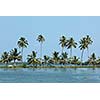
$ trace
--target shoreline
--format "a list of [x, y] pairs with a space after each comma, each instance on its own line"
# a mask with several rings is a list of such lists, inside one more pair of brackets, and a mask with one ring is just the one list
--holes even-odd
[[5, 68], [37, 68], [35, 69], [40, 68], [100, 68], [100, 66], [87, 66], [83, 65], [85, 66], [24, 66], [26, 67], [20, 66], [0, 66], [0, 69]]

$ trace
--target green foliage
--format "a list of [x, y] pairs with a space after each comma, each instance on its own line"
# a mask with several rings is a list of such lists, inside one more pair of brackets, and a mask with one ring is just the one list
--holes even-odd
[[0, 62], [7, 64], [8, 64], [9, 61], [10, 63], [9, 54], [8, 52], [4, 52], [1, 56], [1, 58]]
[[45, 38], [41, 35], [39, 35], [37, 39], [37, 41], [41, 42], [42, 44], [45, 40]]
[[[89, 50], [89, 47], [93, 42], [90, 36], [88, 35], [87, 35], [81, 39], [80, 38], [79, 44], [79, 48], [81, 51], [81, 59], [80, 59], [76, 56], [72, 56], [72, 50], [73, 48], [77, 48], [78, 43], [75, 41], [73, 37], [72, 37], [68, 39], [67, 40], [65, 36], [61, 36], [59, 40], [59, 45], [61, 46], [62, 50], [62, 52], [61, 53], [56, 51], [53, 52], [51, 57], [47, 55], [44, 55], [42, 60], [42, 45], [45, 40], [44, 36], [43, 35], [39, 35], [37, 39], [37, 40], [40, 44], [40, 58], [37, 58], [37, 52], [33, 51], [27, 56], [27, 61], [30, 66], [33, 65], [31, 66], [37, 67], [41, 65], [41, 67], [45, 67], [44, 65], [50, 66], [51, 64], [53, 67], [57, 64], [62, 64], [60, 65], [69, 64], [78, 65], [83, 64], [83, 65], [87, 64], [92, 65], [100, 64], [100, 58], [96, 59], [96, 56], [94, 52], [90, 57], [88, 56], [89, 57], [88, 61], [84, 62], [83, 63], [83, 58], [84, 50]], [[20, 49], [21, 47], [21, 52], [19, 52], [17, 48], [12, 49], [10, 52], [4, 52], [1, 56], [0, 62], [6, 64], [6, 65], [10, 63], [14, 63], [14, 66], [17, 62], [24, 61], [22, 60], [23, 58], [23, 49], [28, 47], [27, 46], [29, 45], [27, 40], [23, 37], [22, 37], [18, 40], [17, 44]], [[69, 55], [66, 51], [65, 53], [64, 50], [65, 47], [70, 50], [70, 57]], [[27, 64], [26, 63], [22, 63], [21, 66], [22, 67], [26, 68], [27, 66]]]
[[23, 37], [21, 37], [18, 42], [17, 45], [18, 43], [19, 48], [27, 48], [28, 44], [28, 41]]
[[66, 46], [67, 42], [67, 40], [65, 36], [62, 36], [59, 41], [60, 41], [59, 45], [60, 44], [62, 48], [62, 52], [63, 54], [63, 50]]
[[10, 53], [10, 59], [14, 61], [14, 64], [16, 60], [19, 61], [21, 61], [22, 57], [20, 54], [20, 52], [18, 52], [17, 48], [15, 48], [11, 50]]

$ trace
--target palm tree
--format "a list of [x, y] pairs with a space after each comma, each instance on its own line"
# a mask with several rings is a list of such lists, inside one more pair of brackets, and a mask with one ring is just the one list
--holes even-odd
[[83, 62], [83, 58], [84, 50], [87, 48], [88, 44], [87, 46], [87, 41], [85, 37], [84, 37], [79, 41], [80, 45], [80, 47], [79, 45], [80, 50], [82, 50], [81, 57], [81, 64]]
[[68, 53], [64, 52], [63, 52], [60, 57], [61, 57], [60, 62], [60, 63], [65, 64], [66, 64], [68, 56]]
[[28, 45], [28, 41], [23, 37], [21, 37], [18, 42], [17, 44], [19, 48], [21, 48], [22, 61], [23, 63], [23, 50], [25, 47], [26, 49]]
[[97, 61], [96, 59], [96, 64], [99, 65], [100, 65], [100, 57], [98, 57]]
[[38, 42], [40, 42], [40, 57], [42, 61], [42, 45], [45, 40], [45, 38], [41, 35], [39, 35], [37, 39]]
[[36, 54], [38, 54], [34, 51], [32, 51], [32, 52], [29, 56], [28, 54], [27, 61], [28, 63], [34, 65], [32, 66], [36, 65], [37, 67], [38, 62], [39, 62], [37, 58], [36, 60]]
[[45, 55], [44, 56], [44, 63], [47, 64], [50, 58], [49, 56]]
[[72, 48], [76, 48], [77, 44], [72, 37], [68, 40], [68, 41], [66, 45], [67, 49], [70, 49], [70, 59], [72, 56]]
[[62, 54], [64, 49], [64, 48], [66, 45], [67, 41], [65, 36], [62, 36], [60, 39], [60, 43], [59, 44], [61, 45], [62, 49]]
[[96, 63], [96, 56], [94, 52], [89, 59], [88, 62], [89, 60], [89, 64], [91, 64], [95, 65]]
[[8, 52], [4, 52], [1, 56], [1, 58], [0, 62], [7, 64], [6, 65], [6, 67], [9, 61], [10, 63], [9, 54]]
[[57, 64], [59, 59], [59, 52], [54, 51], [53, 54], [53, 59], [55, 64]]
[[16, 62], [16, 59], [17, 61], [21, 61], [22, 59], [22, 55], [21, 57], [20, 52], [18, 52], [17, 48], [15, 48], [11, 50], [10, 53], [10, 59], [14, 61], [14, 66]]
[[90, 46], [93, 42], [90, 36], [88, 35], [86, 36], [87, 46], [88, 56], [89, 58], [89, 44]]
[[74, 56], [71, 62], [73, 63], [71, 64], [79, 64], [80, 62], [79, 63], [79, 58], [76, 56]]

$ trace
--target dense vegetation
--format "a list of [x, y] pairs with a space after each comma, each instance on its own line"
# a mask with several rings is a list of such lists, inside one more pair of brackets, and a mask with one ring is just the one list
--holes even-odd
[[[43, 66], [41, 67], [46, 66], [52, 67], [55, 66], [67, 66], [65, 67], [72, 66], [84, 66], [82, 65], [91, 66], [99, 66], [100, 64], [100, 58], [97, 59], [95, 53], [92, 53], [92, 55], [89, 55], [89, 46], [92, 45], [93, 41], [89, 35], [88, 35], [84, 37], [79, 40], [79, 43], [76, 42], [73, 37], [72, 37], [68, 39], [64, 36], [60, 37], [59, 41], [59, 45], [60, 45], [62, 49], [61, 52], [53, 51], [55, 52], [53, 52], [51, 57], [48, 55], [44, 55], [43, 57], [42, 52], [42, 48], [43, 44], [45, 41], [45, 39], [43, 35], [39, 35], [37, 39], [36, 39], [40, 44], [40, 56], [41, 57], [37, 58], [37, 53], [36, 51], [32, 51], [31, 53], [27, 55], [27, 62], [23, 62], [23, 52], [24, 48], [27, 48], [29, 44], [28, 42], [29, 41], [25, 39], [27, 38], [22, 37], [18, 40], [17, 44], [19, 48], [20, 51], [19, 52], [17, 48], [15, 48], [8, 52], [6, 51], [1, 54], [0, 61], [1, 64], [5, 64], [7, 66], [11, 66], [9, 65], [15, 66], [19, 66], [16, 64], [21, 64], [19, 65], [24, 67], [31, 66], [29, 67], [35, 66], [33, 67]], [[73, 48], [79, 48], [81, 53], [81, 56], [79, 57], [73, 55]], [[88, 53], [87, 57], [88, 55], [88, 57], [87, 61], [83, 61], [83, 58], [84, 52], [86, 49]], [[70, 50], [70, 54], [69, 54], [63, 50], [65, 49], [65, 48]]]

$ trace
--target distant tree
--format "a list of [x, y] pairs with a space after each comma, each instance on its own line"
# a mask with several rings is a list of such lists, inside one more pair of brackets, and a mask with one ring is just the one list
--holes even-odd
[[32, 66], [37, 66], [37, 65], [39, 62], [37, 58], [36, 59], [36, 54], [38, 54], [34, 51], [32, 51], [32, 52], [29, 56], [28, 54], [27, 61], [28, 63], [34, 65]]
[[53, 59], [55, 64], [59, 63], [59, 52], [54, 51], [53, 54]]
[[89, 61], [89, 64], [95, 65], [96, 63], [96, 56], [94, 52], [90, 57], [88, 61]]
[[23, 37], [21, 37], [18, 42], [17, 44], [19, 48], [21, 48], [22, 61], [23, 63], [23, 50], [25, 47], [26, 49], [28, 45], [28, 41]]
[[1, 56], [0, 62], [7, 64], [5, 65], [7, 66], [10, 61], [9, 57], [9, 53], [7, 52], [3, 52], [3, 54]]
[[86, 39], [87, 43], [86, 41], [87, 45], [88, 56], [89, 58], [89, 44], [90, 46], [93, 42], [90, 36], [88, 35], [87, 34]]
[[21, 61], [22, 59], [22, 55], [21, 57], [20, 52], [18, 52], [17, 48], [15, 48], [11, 50], [10, 53], [10, 59], [14, 61], [14, 66], [16, 63], [16, 61]]
[[62, 54], [64, 50], [64, 47], [66, 47], [67, 40], [65, 36], [62, 36], [59, 41], [60, 41], [59, 45], [60, 44], [62, 48]]
[[44, 36], [43, 35], [39, 35], [37, 39], [38, 42], [40, 42], [40, 57], [42, 60], [42, 45], [45, 40]]
[[77, 44], [73, 38], [71, 37], [68, 41], [66, 45], [67, 49], [70, 49], [70, 59], [72, 56], [72, 48], [76, 48], [77, 46]]
[[68, 57], [68, 53], [64, 52], [60, 55], [60, 63], [62, 64], [66, 64], [67, 62]]
[[75, 55], [72, 59], [71, 63], [74, 64], [80, 64], [79, 58], [76, 56]]
[[79, 41], [80, 45], [79, 47], [82, 52], [81, 53], [81, 64], [83, 61], [83, 57], [84, 51], [87, 47], [87, 41], [85, 37], [84, 37]]
[[44, 56], [44, 63], [47, 64], [48, 64], [48, 62], [50, 58], [49, 56], [45, 55]]

